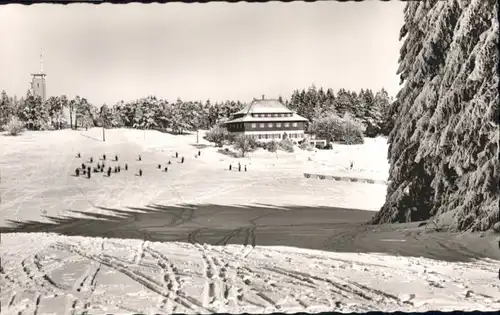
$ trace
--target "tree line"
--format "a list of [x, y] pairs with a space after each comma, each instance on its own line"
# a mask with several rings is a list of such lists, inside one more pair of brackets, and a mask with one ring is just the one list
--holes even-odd
[[[121, 101], [113, 106], [103, 105], [97, 107], [86, 98], [77, 96], [70, 100], [66, 95], [49, 97], [45, 102], [28, 92], [26, 96], [19, 99], [15, 97], [10, 97], [3, 90], [0, 97], [0, 128], [6, 125], [13, 117], [17, 117], [25, 126], [29, 130], [47, 130], [69, 128], [94, 127], [117, 128], [121, 127], [143, 129], [171, 130], [176, 133], [201, 129], [209, 129], [226, 120], [234, 113], [244, 108], [248, 104], [238, 101], [229, 101], [211, 103], [211, 101], [186, 101], [178, 99], [174, 102], [152, 96], [142, 98], [128, 102]], [[329, 119], [333, 117], [343, 117], [347, 114], [364, 126], [364, 131], [367, 136], [387, 135], [392, 127], [388, 114], [391, 101], [386, 91], [382, 89], [375, 93], [368, 89], [363, 89], [358, 93], [341, 89], [335, 94], [332, 89], [317, 88], [313, 85], [307, 89], [298, 90], [294, 91], [289, 99], [278, 98], [281, 102], [302, 116], [310, 120], [309, 130], [314, 132], [314, 126], [321, 125], [322, 120]], [[64, 111], [69, 112], [69, 121], [65, 119]]]

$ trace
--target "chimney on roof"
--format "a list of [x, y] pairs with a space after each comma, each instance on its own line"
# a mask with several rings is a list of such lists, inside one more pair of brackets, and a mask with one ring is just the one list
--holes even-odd
[[262, 96], [262, 100], [266, 99], [263, 97], [265, 97], [263, 93]]

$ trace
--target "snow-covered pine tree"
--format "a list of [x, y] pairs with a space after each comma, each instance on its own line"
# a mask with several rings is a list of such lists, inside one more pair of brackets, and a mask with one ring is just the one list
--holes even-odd
[[390, 112], [391, 106], [391, 100], [386, 90], [383, 88], [378, 92], [376, 93], [374, 98], [375, 106], [380, 112], [380, 126], [382, 135], [388, 136], [394, 125], [392, 113]]
[[3, 126], [9, 121], [14, 113], [13, 102], [9, 98], [5, 90], [3, 90], [0, 97], [0, 130], [2, 130]]
[[105, 104], [104, 104], [100, 107], [99, 114], [102, 127], [106, 128], [110, 128], [112, 125], [113, 115], [112, 117], [111, 109]]
[[368, 89], [359, 94], [359, 101], [362, 105], [361, 106], [362, 113], [360, 118], [365, 126], [365, 135], [369, 137], [375, 137], [381, 134], [383, 124], [381, 104], [375, 100], [375, 97], [371, 89]]
[[351, 106], [350, 93], [345, 90], [343, 88], [338, 91], [335, 101], [335, 110], [337, 115], [341, 117], [343, 117], [348, 110], [349, 112]]
[[298, 111], [297, 110], [299, 106], [300, 100], [300, 94], [299, 90], [294, 90], [291, 96], [291, 97], [288, 108], [289, 108], [294, 111]]
[[28, 129], [35, 130], [40, 130], [43, 125], [47, 123], [49, 119], [48, 110], [44, 105], [40, 96], [34, 96], [29, 92], [28, 92], [25, 100], [22, 107], [19, 111], [19, 118], [27, 124]]
[[389, 136], [390, 181], [385, 204], [373, 219], [374, 223], [416, 221], [435, 217], [444, 224], [455, 230], [486, 230], [499, 220], [499, 204], [498, 184], [499, 180], [498, 111], [498, 35], [497, 3], [492, 0], [475, 0], [469, 1], [451, 0], [443, 1], [409, 2], [405, 9], [405, 22], [401, 31], [401, 37], [406, 37], [401, 50], [399, 73], [404, 84], [391, 111], [395, 115], [394, 126]]

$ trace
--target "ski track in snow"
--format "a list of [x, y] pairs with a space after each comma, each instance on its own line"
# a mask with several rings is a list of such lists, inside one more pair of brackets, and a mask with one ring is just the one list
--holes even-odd
[[[416, 262], [429, 272], [421, 273], [405, 269], [404, 264], [398, 263], [401, 268], [384, 265], [382, 255], [374, 255], [374, 259], [366, 259], [367, 255], [351, 254], [329, 254], [324, 256], [319, 252], [273, 248], [229, 245], [223, 246], [212, 246], [204, 244], [160, 243], [141, 241], [114, 240], [46, 235], [52, 241], [41, 250], [28, 253], [10, 251], [7, 258], [8, 264], [2, 264], [0, 271], [2, 282], [7, 284], [1, 294], [4, 301], [2, 314], [26, 313], [42, 314], [42, 308], [55, 298], [62, 297], [68, 302], [59, 309], [61, 313], [74, 314], [86, 312], [105, 312], [110, 306], [130, 312], [163, 313], [261, 312], [304, 311], [310, 312], [333, 310], [344, 312], [378, 310], [401, 310], [414, 311], [417, 306], [432, 309], [432, 292], [449, 289], [450, 284], [458, 287], [449, 298], [451, 305], [463, 306], [468, 299], [471, 309], [500, 307], [500, 291], [498, 286], [477, 283], [481, 288], [474, 286], [474, 279], [449, 278], [453, 272], [447, 276], [431, 270], [435, 264], [438, 271], [443, 262], [414, 258]], [[410, 294], [410, 298], [401, 297], [398, 293], [398, 288], [381, 287], [376, 274], [392, 268], [392, 275], [399, 275], [399, 286], [406, 281], [418, 281], [427, 288], [427, 293]], [[129, 292], [143, 296], [154, 303], [142, 310], [140, 302], [135, 306], [129, 303], [126, 292], [119, 294], [106, 288], [120, 284], [119, 275], [133, 281]], [[458, 263], [452, 268], [461, 268], [466, 272], [497, 272], [498, 261], [489, 260], [475, 263]], [[82, 264], [81, 272], [73, 275], [73, 285], [65, 284], [61, 270], [69, 262]], [[193, 294], [190, 288], [192, 281], [198, 281], [202, 286], [200, 295]], [[100, 278], [113, 273], [116, 284], [100, 283]], [[302, 266], [306, 261], [319, 266], [306, 268]], [[128, 251], [134, 252], [134, 259], [125, 257]], [[398, 258], [409, 261], [413, 258]], [[34, 237], [28, 234], [22, 238]], [[251, 249], [253, 255], [247, 255]], [[26, 294], [31, 296], [27, 301]]]

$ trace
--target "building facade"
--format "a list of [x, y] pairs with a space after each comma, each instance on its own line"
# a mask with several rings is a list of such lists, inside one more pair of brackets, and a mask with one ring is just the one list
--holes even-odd
[[33, 96], [37, 97], [41, 97], [43, 103], [44, 102], [45, 102], [47, 98], [46, 97], [46, 82], [45, 78], [46, 74], [42, 73], [38, 73], [36, 74], [32, 74], [31, 88], [31, 92]]
[[241, 110], [231, 116], [230, 120], [224, 124], [228, 131], [233, 134], [243, 134], [248, 135], [259, 141], [277, 141], [288, 138], [294, 141], [298, 141], [304, 138], [304, 130], [308, 119], [298, 115], [276, 99], [265, 99], [264, 96], [259, 100], [254, 99], [251, 103]]
[[37, 97], [41, 97], [43, 103], [47, 100], [46, 96], [46, 84], [45, 77], [46, 75], [43, 70], [43, 55], [41, 50], [40, 55], [40, 71], [41, 72], [32, 74], [31, 89], [30, 89], [33, 96]]

